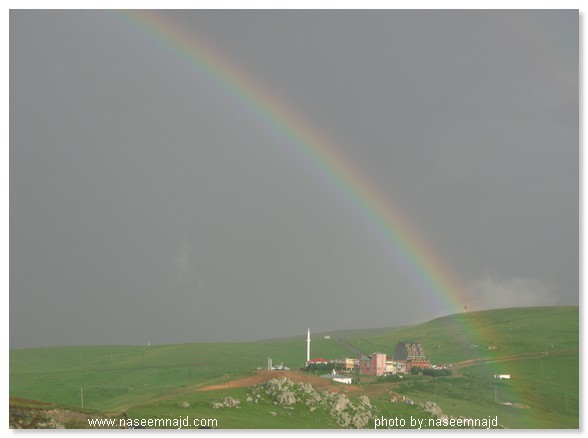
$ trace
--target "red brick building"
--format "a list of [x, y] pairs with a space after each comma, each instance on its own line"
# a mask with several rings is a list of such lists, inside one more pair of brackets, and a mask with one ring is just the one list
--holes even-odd
[[413, 358], [415, 359], [411, 359], [406, 362], [406, 372], [409, 373], [413, 367], [418, 367], [422, 369], [429, 368], [431, 367], [430, 361], [424, 358]]

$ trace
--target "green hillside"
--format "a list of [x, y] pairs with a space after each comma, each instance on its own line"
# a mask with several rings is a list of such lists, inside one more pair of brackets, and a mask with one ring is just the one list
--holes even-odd
[[345, 341], [366, 353], [378, 351], [393, 354], [396, 343], [402, 340], [420, 340], [428, 356], [433, 363], [446, 363], [478, 358], [493, 358], [537, 352], [561, 350], [577, 350], [579, 345], [579, 307], [537, 307], [535, 308], [513, 308], [464, 313], [439, 318], [417, 326], [391, 330], [387, 333], [376, 336], [361, 337], [349, 336]]
[[[10, 351], [10, 395], [19, 397], [80, 407], [82, 387], [84, 394], [84, 404], [85, 408], [108, 410], [124, 409], [137, 402], [156, 398], [168, 390], [187, 385], [202, 385], [250, 374], [258, 367], [267, 368], [267, 357], [272, 357], [274, 365], [283, 364], [293, 369], [303, 368], [306, 358], [306, 335], [299, 339], [277, 340], [243, 343], [210, 343], [139, 346], [88, 346], [14, 350]], [[349, 351], [336, 342], [316, 338], [313, 342], [313, 350], [328, 358], [348, 355]]]
[[[433, 364], [454, 364], [453, 377], [439, 380], [420, 376], [394, 382], [362, 376], [356, 394], [366, 394], [383, 415], [417, 415], [414, 407], [390, 403], [391, 393], [402, 394], [417, 402], [434, 401], [450, 416], [484, 416], [499, 414], [504, 428], [578, 428], [579, 421], [579, 307], [541, 307], [505, 309], [460, 314], [436, 319], [414, 327], [332, 332], [329, 339], [316, 335], [312, 342], [313, 357], [335, 358], [379, 351], [391, 354], [399, 340], [419, 340]], [[183, 401], [189, 401], [193, 413], [216, 415], [222, 420], [220, 427], [254, 427], [317, 428], [337, 426], [298, 410], [287, 413], [287, 418], [267, 418], [271, 404], [244, 406], [242, 410], [211, 411], [209, 404], [223, 396], [246, 397], [246, 388], [226, 389], [202, 392], [197, 389], [210, 385], [220, 385], [255, 374], [258, 367], [266, 368], [268, 356], [295, 371], [304, 365], [306, 350], [306, 336], [245, 343], [211, 343], [140, 346], [89, 346], [10, 350], [10, 396], [58, 404], [64, 406], [81, 407], [83, 391], [84, 408], [112, 413], [126, 412], [140, 419], [158, 414], [173, 417], [187, 413], [176, 406]], [[493, 374], [512, 374], [512, 380], [498, 382]]]
[[[431, 363], [444, 364], [471, 361], [470, 366], [454, 370], [454, 379], [438, 379], [401, 386], [402, 392], [416, 401], [432, 400], [442, 406], [445, 412], [455, 416], [464, 415], [479, 416], [499, 412], [502, 419], [510, 428], [577, 428], [579, 424], [579, 307], [538, 307], [501, 309], [460, 314], [439, 318], [417, 326], [395, 330], [375, 337], [351, 337], [345, 341], [368, 353], [378, 351], [393, 354], [396, 343], [401, 340], [420, 340]], [[511, 374], [512, 380], [496, 381], [494, 374]]]

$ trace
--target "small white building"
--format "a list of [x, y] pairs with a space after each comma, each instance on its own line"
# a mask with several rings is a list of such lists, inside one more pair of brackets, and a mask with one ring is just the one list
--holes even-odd
[[495, 380], [496, 379], [501, 379], [499, 380], [505, 379], [509, 379], [511, 378], [510, 374], [496, 374], [498, 375], [494, 375]]
[[348, 376], [339, 375], [335, 375], [332, 379], [333, 380], [342, 383], [347, 384], [351, 384], [352, 382], [352, 377]]
[[350, 376], [340, 375], [336, 374], [335, 370], [333, 370], [332, 374], [326, 374], [321, 376], [321, 377], [333, 380], [342, 383], [347, 384], [351, 384], [352, 382], [352, 377]]

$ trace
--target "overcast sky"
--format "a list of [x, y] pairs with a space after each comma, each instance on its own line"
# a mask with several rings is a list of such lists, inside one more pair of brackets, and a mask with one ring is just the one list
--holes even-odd
[[[270, 123], [150, 31], [135, 27], [127, 17], [107, 11], [10, 11], [10, 338], [12, 347], [85, 344], [160, 343], [247, 340], [304, 334], [308, 326], [314, 331], [392, 326], [421, 322], [450, 312], [399, 263], [366, 217], [327, 176], [300, 155]], [[393, 203], [467, 288], [464, 303], [470, 309], [538, 305], [579, 305], [578, 12], [552, 11], [204, 11], [157, 12], [173, 25], [235, 66], [234, 76], [245, 72], [270, 95], [310, 123]]]

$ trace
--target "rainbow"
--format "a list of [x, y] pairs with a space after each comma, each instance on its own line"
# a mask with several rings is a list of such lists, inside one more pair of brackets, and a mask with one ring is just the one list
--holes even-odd
[[427, 298], [432, 298], [449, 313], [462, 312], [464, 306], [463, 287], [454, 271], [447, 266], [427, 242], [422, 233], [411, 225], [411, 221], [402, 214], [401, 210], [387, 195], [383, 195], [369, 178], [342, 153], [341, 149], [278, 98], [261, 87], [244, 71], [204, 43], [202, 39], [196, 38], [192, 30], [188, 33], [161, 13], [135, 10], [119, 13], [140, 32], [202, 73], [223, 92], [255, 116], [256, 122], [266, 125], [299, 155], [338, 188], [355, 207], [356, 211], [377, 230], [388, 251], [418, 285]]
[[[341, 148], [275, 95], [262, 87], [244, 71], [196, 36], [192, 29], [188, 32], [160, 12], [134, 10], [125, 12], [117, 11], [115, 15], [167, 52], [171, 52], [202, 74], [222, 92], [253, 116], [255, 123], [271, 130], [290, 151], [303, 158], [324, 178], [341, 192], [354, 206], [359, 215], [375, 229], [389, 253], [413, 279], [427, 298], [433, 299], [450, 314], [463, 312], [465, 301], [465, 288], [453, 269], [447, 266], [421, 232], [415, 228], [388, 194], [384, 195], [360, 168], [345, 157]], [[496, 339], [490, 327], [481, 327], [475, 313], [463, 313], [458, 323], [470, 333], [469, 341]]]

